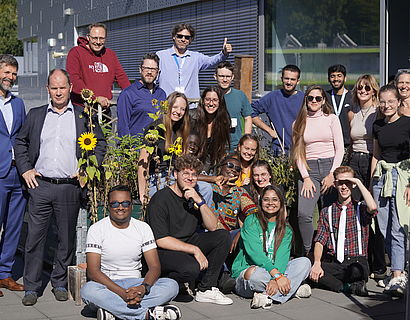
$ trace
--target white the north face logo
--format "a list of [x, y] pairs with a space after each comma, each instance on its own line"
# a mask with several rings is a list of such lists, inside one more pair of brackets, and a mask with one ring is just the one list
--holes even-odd
[[94, 62], [94, 65], [89, 65], [89, 68], [93, 70], [93, 72], [102, 73], [104, 73], [109, 72], [108, 67], [104, 64], [100, 62]]

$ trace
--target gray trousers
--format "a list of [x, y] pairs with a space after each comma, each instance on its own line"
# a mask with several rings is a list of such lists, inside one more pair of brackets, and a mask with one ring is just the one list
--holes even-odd
[[307, 253], [310, 251], [312, 243], [314, 231], [313, 226], [313, 214], [316, 203], [320, 200], [319, 209], [331, 205], [337, 198], [336, 193], [334, 188], [332, 188], [325, 194], [321, 196], [320, 190], [322, 185], [321, 183], [322, 179], [328, 175], [333, 164], [333, 158], [325, 158], [327, 159], [308, 160], [307, 163], [310, 169], [309, 175], [316, 188], [313, 198], [304, 198], [301, 194], [303, 183], [302, 179], [298, 181], [298, 222], [305, 252]]

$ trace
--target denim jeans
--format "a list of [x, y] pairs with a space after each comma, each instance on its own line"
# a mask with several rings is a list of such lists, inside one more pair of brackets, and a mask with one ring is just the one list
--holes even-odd
[[[158, 191], [162, 189], [167, 186], [166, 175], [165, 173], [159, 173], [159, 182], [156, 175], [151, 175], [149, 179], [149, 196], [150, 198]], [[206, 204], [211, 208], [212, 202], [213, 192], [211, 184], [203, 181], [198, 181], [195, 188], [200, 194], [203, 198]], [[169, 178], [169, 185], [175, 184], [175, 179], [173, 173]], [[156, 185], [158, 180], [158, 186]]]
[[[402, 271], [405, 269], [406, 253], [406, 243], [407, 245], [406, 232], [400, 223], [396, 203], [396, 191], [398, 173], [396, 169], [392, 169], [393, 190], [392, 197], [381, 197], [381, 191], [384, 184], [385, 173], [381, 176], [379, 180], [374, 181], [373, 188], [373, 195], [378, 205], [378, 211], [377, 218], [380, 229], [385, 239], [385, 243], [386, 249], [391, 261], [391, 271]], [[401, 197], [404, 195], [397, 195], [397, 196]]]
[[[299, 257], [288, 262], [284, 275], [289, 279], [291, 288], [288, 294], [284, 295], [277, 291], [277, 293], [271, 296], [271, 299], [280, 303], [284, 303], [290, 299], [295, 293], [301, 284], [309, 275], [311, 267], [311, 263], [309, 259], [305, 257]], [[247, 298], [251, 298], [254, 292], [265, 292], [266, 286], [271, 279], [271, 274], [263, 268], [256, 266], [255, 270], [248, 281], [244, 279], [244, 275], [247, 269], [243, 270], [237, 279], [235, 288], [238, 295]]]
[[[125, 301], [118, 295], [110, 290], [105, 286], [99, 283], [92, 281], [87, 282], [81, 289], [81, 297], [86, 304], [92, 304], [98, 307], [106, 310], [111, 313], [116, 317], [120, 319], [129, 320], [144, 319], [149, 308], [165, 304], [174, 298], [178, 294], [179, 288], [178, 284], [174, 280], [167, 278], [159, 278], [155, 284], [152, 287], [149, 294], [144, 296], [139, 306], [133, 307], [129, 307]], [[113, 280], [115, 283], [123, 288], [128, 288], [141, 285], [144, 279], [142, 278], [126, 278], [128, 279]]]
[[337, 200], [336, 190], [332, 187], [331, 187], [326, 194], [322, 195], [320, 191], [321, 187], [321, 181], [328, 175], [333, 164], [333, 158], [324, 158], [326, 159], [308, 160], [306, 161], [310, 169], [309, 174], [310, 177], [315, 186], [316, 190], [311, 198], [305, 198], [301, 193], [303, 183], [302, 179], [298, 181], [298, 220], [299, 228], [303, 242], [304, 249], [306, 253], [310, 251], [312, 243], [314, 231], [313, 226], [313, 215], [315, 206], [319, 199], [320, 201], [319, 209], [330, 205]]

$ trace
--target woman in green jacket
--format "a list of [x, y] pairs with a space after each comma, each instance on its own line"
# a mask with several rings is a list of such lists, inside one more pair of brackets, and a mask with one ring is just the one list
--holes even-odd
[[307, 284], [300, 287], [301, 283], [308, 277], [311, 266], [310, 260], [304, 257], [299, 258], [289, 261], [293, 232], [286, 220], [285, 200], [282, 191], [276, 185], [269, 185], [262, 190], [259, 204], [260, 208], [259, 212], [247, 217], [241, 230], [241, 238], [239, 244], [239, 252], [232, 266], [232, 275], [236, 280], [236, 291], [238, 295], [248, 298], [253, 297], [251, 308], [269, 308], [273, 302], [284, 303], [295, 294], [300, 297], [310, 297], [311, 291]]

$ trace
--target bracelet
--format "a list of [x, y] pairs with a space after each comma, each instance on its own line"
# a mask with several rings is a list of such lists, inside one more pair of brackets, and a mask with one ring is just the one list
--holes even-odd
[[281, 274], [277, 277], [273, 279], [276, 280], [276, 281], [282, 278], [283, 277], [285, 276], [282, 274]]
[[203, 205], [207, 203], [202, 199], [202, 201], [201, 202], [197, 204], [198, 208], [199, 208]]

